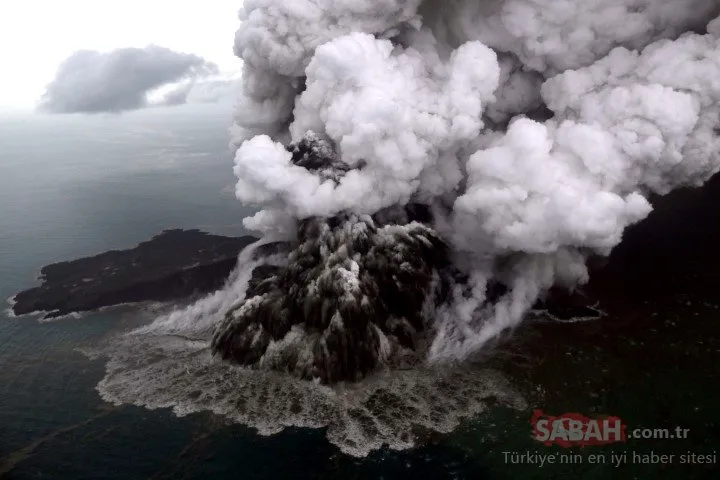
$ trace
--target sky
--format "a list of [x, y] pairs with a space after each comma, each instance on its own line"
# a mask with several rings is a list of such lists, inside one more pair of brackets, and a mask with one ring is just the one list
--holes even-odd
[[83, 49], [106, 51], [126, 47], [143, 47], [153, 44], [173, 50], [197, 55], [217, 64], [222, 71], [235, 72], [240, 70], [241, 64], [232, 51], [234, 34], [238, 26], [237, 12], [243, 0], [106, 0], [102, 1], [92, 0], [2, 0], [0, 4], [0, 59], [3, 63], [0, 78], [0, 111], [33, 109], [47, 86], [52, 80], [61, 62], [78, 50]]

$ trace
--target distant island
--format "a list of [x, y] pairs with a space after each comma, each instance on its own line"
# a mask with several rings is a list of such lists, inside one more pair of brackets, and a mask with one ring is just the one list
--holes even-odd
[[150, 301], [167, 301], [188, 298], [198, 294], [208, 293], [220, 288], [236, 265], [238, 254], [245, 248], [259, 239], [252, 236], [230, 237], [213, 235], [197, 230], [166, 230], [149, 240], [127, 250], [113, 250], [94, 256], [51, 264], [42, 268], [39, 279], [43, 284], [18, 293], [11, 301], [13, 314], [18, 315], [42, 312], [45, 319], [127, 303]]

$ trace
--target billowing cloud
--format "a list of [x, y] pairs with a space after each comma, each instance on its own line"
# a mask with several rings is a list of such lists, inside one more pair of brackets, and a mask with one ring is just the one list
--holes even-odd
[[[437, 362], [461, 360], [473, 355], [500, 332], [515, 327], [552, 286], [572, 288], [588, 281], [587, 257], [607, 254], [620, 243], [625, 229], [645, 218], [652, 209], [648, 197], [682, 187], [701, 185], [720, 170], [720, 21], [718, 0], [455, 0], [365, 0], [349, 4], [330, 0], [245, 0], [234, 50], [246, 64], [232, 142], [237, 148], [234, 171], [238, 179], [236, 195], [243, 202], [265, 206], [266, 212], [246, 220], [245, 225], [272, 233], [286, 227], [287, 219], [332, 218], [333, 242], [346, 238], [336, 216], [348, 213], [372, 215], [394, 206], [420, 202], [433, 212], [432, 225], [449, 244], [455, 263], [466, 275], [453, 292], [454, 298], [430, 316], [427, 360]], [[310, 133], [326, 139], [334, 147], [326, 168], [317, 171], [293, 161], [292, 146]], [[361, 270], [367, 297], [357, 301], [371, 304], [378, 299], [369, 286], [377, 273]], [[344, 359], [351, 343], [326, 343]], [[498, 282], [506, 292], [498, 298], [489, 293]], [[276, 308], [274, 312], [296, 319], [296, 311]], [[342, 254], [352, 258], [356, 250], [350, 241]], [[355, 317], [340, 315], [344, 325], [356, 325]], [[316, 266], [316, 258], [309, 255], [299, 263]]]
[[[361, 455], [385, 445], [397, 449], [413, 446], [415, 427], [446, 432], [488, 396], [513, 405], [488, 376], [478, 382], [463, 375], [467, 364], [502, 332], [511, 331], [554, 289], [575, 289], [589, 280], [588, 260], [607, 255], [621, 242], [625, 230], [651, 213], [650, 199], [678, 188], [701, 185], [720, 170], [720, 1], [706, 0], [244, 0], [234, 47], [244, 66], [232, 137], [238, 200], [265, 208], [244, 223], [273, 240], [284, 240], [285, 252], [274, 243], [243, 252], [224, 289], [122, 337], [112, 348], [106, 376], [98, 387], [105, 399], [155, 408], [173, 406], [180, 415], [207, 409], [270, 434], [289, 426], [326, 428], [328, 438], [348, 453]], [[293, 383], [287, 373], [312, 382]], [[336, 389], [314, 384], [344, 382]], [[234, 368], [220, 358], [250, 368]]]
[[162, 93], [156, 104], [165, 106], [180, 105], [188, 103], [194, 104], [217, 103], [231, 104], [236, 96], [240, 86], [239, 79], [231, 75], [215, 75], [211, 77], [200, 79], [193, 79], [174, 86], [169, 90]]
[[[172, 51], [166, 48], [152, 45], [144, 48], [124, 48], [106, 52], [83, 50], [75, 52], [61, 64], [54, 79], [48, 86], [41, 100], [40, 109], [52, 113], [87, 113], [118, 112], [143, 108], [149, 105], [148, 95], [158, 88], [177, 83], [191, 85], [199, 79], [217, 73], [217, 67], [212, 63], [196, 55]], [[185, 103], [188, 94], [178, 95], [175, 89], [176, 94], [166, 103], [171, 104]]]

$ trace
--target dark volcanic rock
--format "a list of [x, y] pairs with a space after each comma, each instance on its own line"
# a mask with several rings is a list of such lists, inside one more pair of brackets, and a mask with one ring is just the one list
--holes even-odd
[[251, 277], [248, 283], [248, 286], [246, 294], [246, 298], [250, 298], [267, 293], [270, 282], [275, 280], [275, 277], [282, 271], [281, 267], [272, 265], [259, 265], [253, 269]]
[[[401, 361], [416, 348], [417, 337], [426, 327], [423, 306], [432, 293], [434, 274], [447, 267], [449, 262], [446, 244], [431, 228], [411, 219], [412, 211], [402, 215], [384, 212], [382, 216], [362, 216], [346, 213], [329, 218], [311, 218], [299, 222], [298, 235], [286, 266], [261, 265], [253, 271], [245, 301], [229, 311], [216, 329], [212, 344], [213, 351], [223, 358], [247, 366], [285, 371], [305, 379], [318, 379], [324, 383], [358, 380], [379, 366], [383, 359]], [[407, 220], [406, 224], [383, 224], [384, 220]]]
[[[298, 219], [296, 236], [290, 244], [270, 244], [260, 256], [287, 250], [288, 263], [280, 267], [265, 265], [254, 270], [243, 302], [230, 309], [216, 327], [212, 341], [212, 352], [223, 358], [245, 366], [289, 372], [301, 378], [329, 383], [358, 380], [381, 365], [404, 361], [407, 353], [414, 354], [426, 325], [426, 299], [432, 301], [438, 274], [450, 264], [448, 244], [429, 225], [431, 218], [430, 207], [417, 204], [387, 208], [370, 216], [347, 211], [330, 216]], [[352, 170], [364, 168], [362, 164], [351, 166], [344, 163], [328, 139], [310, 132], [303, 139], [286, 147], [291, 154], [293, 164], [318, 177], [323, 182], [337, 182]]]
[[254, 260], [259, 260], [263, 259], [272, 255], [281, 254], [289, 254], [292, 248], [292, 244], [290, 242], [279, 241], [275, 242], [271, 242], [260, 245], [255, 249], [252, 256]]
[[598, 319], [603, 316], [603, 312], [596, 308], [598, 302], [592, 298], [582, 293], [582, 290], [568, 291], [560, 287], [555, 287], [550, 289], [544, 297], [537, 301], [533, 308], [534, 312], [543, 312], [557, 321], [576, 321], [580, 319]]
[[51, 317], [125, 303], [145, 301], [163, 301], [188, 297], [194, 294], [207, 292], [220, 288], [236, 264], [238, 252], [258, 239], [249, 235], [237, 238], [212, 235], [196, 230], [167, 230], [129, 250], [113, 250], [94, 256], [47, 265], [41, 271], [42, 285], [20, 292], [14, 299], [13, 312], [18, 315], [40, 311], [49, 312], [46, 316]]

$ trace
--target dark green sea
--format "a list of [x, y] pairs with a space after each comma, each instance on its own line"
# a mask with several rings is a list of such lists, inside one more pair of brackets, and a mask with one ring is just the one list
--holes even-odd
[[[207, 412], [178, 417], [170, 410], [104, 403], [96, 388], [105, 375], [105, 359], [91, 359], [82, 352], [148, 319], [148, 313], [130, 306], [44, 323], [33, 317], [12, 318], [0, 312], [0, 479], [136, 479], [415, 478], [419, 479], [588, 478], [717, 478], [717, 465], [589, 465], [586, 457], [591, 453], [616, 451], [720, 454], [720, 328], [720, 295], [714, 293], [720, 283], [720, 265], [715, 262], [702, 280], [705, 289], [690, 288], [693, 281], [680, 275], [667, 279], [667, 291], [631, 295], [629, 283], [604, 291], [611, 315], [600, 324], [534, 324], [523, 327], [483, 362], [508, 374], [530, 407], [520, 411], [500, 405], [462, 423], [453, 433], [415, 432], [419, 446], [402, 452], [384, 448], [358, 459], [340, 452], [321, 429], [292, 427], [272, 436], [260, 436], [255, 430]], [[233, 195], [232, 159], [227, 147], [229, 112], [194, 107], [120, 116], [74, 117], [0, 116], [0, 298], [5, 299], [34, 284], [40, 267], [50, 263], [132, 246], [167, 228], [198, 228], [216, 234], [243, 235], [242, 218], [252, 211], [240, 205]], [[509, 463], [503, 452], [566, 453], [560, 447], [546, 447], [530, 438], [530, 419], [533, 407], [554, 414], [570, 412], [618, 415], [631, 425], [657, 427], [680, 425], [691, 430], [688, 440], [643, 440], [622, 445], [577, 449], [583, 459], [580, 464], [547, 466]]]

